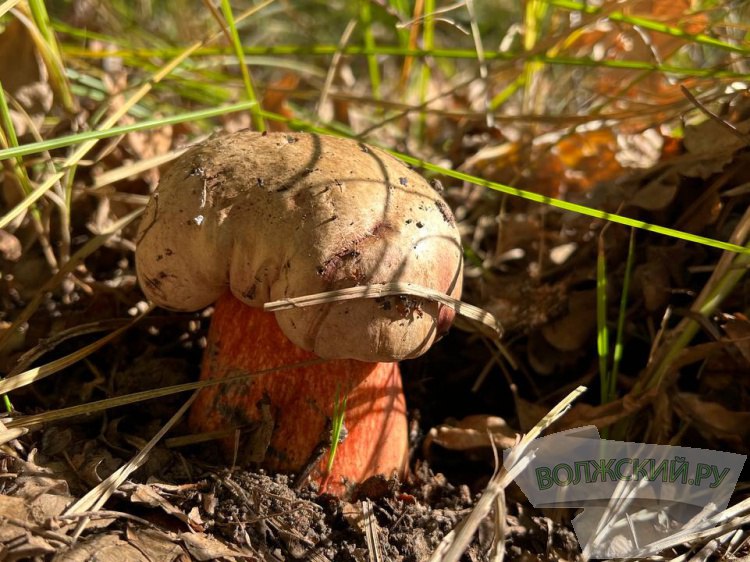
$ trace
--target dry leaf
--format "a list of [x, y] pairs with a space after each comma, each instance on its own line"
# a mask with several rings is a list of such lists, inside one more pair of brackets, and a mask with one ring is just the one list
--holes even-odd
[[126, 534], [127, 540], [139, 550], [148, 556], [151, 560], [161, 562], [170, 562], [178, 559], [185, 554], [184, 550], [178, 545], [173, 542], [169, 535], [161, 531], [154, 529], [145, 529], [128, 527]]
[[750, 435], [750, 412], [732, 411], [715, 402], [708, 402], [701, 400], [699, 395], [688, 393], [678, 393], [673, 400], [676, 413], [682, 418], [691, 423], [707, 438], [717, 438], [731, 443], [739, 450], [745, 450], [747, 440]]
[[[716, 173], [721, 172], [729, 162], [733, 160], [734, 152], [745, 146], [744, 141], [729, 131], [720, 123], [711, 118], [699, 124], [686, 126], [684, 135], [683, 144], [688, 154], [695, 158], [681, 165], [679, 170], [682, 175], [689, 177], [697, 177], [705, 179]], [[750, 119], [734, 124], [736, 129], [745, 134], [750, 133]]]
[[450, 450], [461, 451], [491, 447], [490, 435], [497, 449], [503, 449], [513, 446], [518, 432], [512, 428], [501, 417], [482, 415], [472, 415], [454, 422], [431, 428], [423, 443], [426, 452], [434, 444]]
[[88, 562], [92, 561], [101, 562], [152, 562], [154, 561], [135, 546], [120, 538], [115, 534], [101, 534], [77, 541], [74, 546], [67, 550], [60, 552], [53, 558], [53, 562]]
[[201, 562], [212, 560], [222, 557], [247, 557], [254, 558], [253, 553], [246, 550], [239, 551], [234, 548], [227, 545], [218, 539], [202, 533], [183, 533], [179, 536], [192, 558]]
[[736, 317], [729, 320], [721, 326], [731, 339], [731, 343], [737, 348], [750, 366], [750, 323], [747, 318], [741, 315], [737, 315]]
[[28, 560], [40, 558], [46, 554], [53, 554], [59, 550], [53, 546], [43, 538], [39, 536], [28, 533], [22, 543], [18, 540], [9, 550], [0, 549], [0, 556], [4, 562], [13, 562], [17, 560]]
[[649, 262], [636, 266], [633, 276], [634, 284], [634, 288], [640, 288], [644, 299], [644, 303], [647, 311], [652, 312], [663, 309], [667, 305], [670, 296], [669, 289], [669, 283], [670, 279], [667, 267], [663, 260], [651, 259]]
[[576, 403], [560, 420], [552, 426], [549, 432], [557, 432], [589, 425], [593, 425], [600, 429], [606, 427], [638, 412], [652, 404], [655, 398], [661, 391], [657, 386], [638, 396], [628, 394], [621, 398], [603, 405], [594, 406], [580, 402]]
[[[31, 516], [27, 505], [23, 498], [0, 495], [0, 518], [7, 517], [26, 521], [30, 521]], [[26, 531], [23, 528], [15, 526], [4, 520], [0, 526], [0, 543], [6, 543], [24, 535]]]
[[638, 190], [629, 202], [630, 205], [651, 211], [660, 210], [666, 208], [674, 199], [677, 193], [679, 180], [677, 174], [671, 174], [666, 177], [648, 183], [642, 188]]
[[135, 488], [130, 497], [130, 500], [135, 503], [142, 503], [154, 507], [158, 507], [168, 514], [173, 516], [188, 525], [191, 529], [201, 531], [203, 530], [203, 523], [196, 509], [188, 514], [184, 513], [162, 496], [150, 485], [136, 484]]
[[596, 326], [596, 292], [592, 290], [573, 292], [569, 295], [568, 314], [542, 327], [542, 333], [547, 341], [559, 351], [576, 351], [588, 344]]

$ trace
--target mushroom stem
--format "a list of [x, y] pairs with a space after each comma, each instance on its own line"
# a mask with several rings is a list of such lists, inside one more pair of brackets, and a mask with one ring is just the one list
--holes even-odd
[[[298, 368], [267, 373], [245, 383], [205, 388], [191, 408], [190, 423], [195, 431], [210, 431], [241, 426], [246, 429], [237, 454], [239, 462], [255, 462], [272, 471], [302, 473], [311, 464], [310, 478], [319, 484], [321, 491], [345, 496], [348, 483], [358, 483], [373, 475], [405, 477], [408, 457], [408, 445], [406, 409], [398, 363], [371, 363], [338, 359]], [[202, 365], [201, 379], [220, 378], [244, 372], [260, 371], [313, 359], [315, 355], [296, 346], [282, 333], [273, 314], [246, 305], [227, 292], [217, 301], [208, 336], [208, 345]], [[347, 437], [338, 445], [331, 471], [327, 471], [330, 447], [330, 419], [337, 401], [346, 400], [344, 423]], [[235, 439], [226, 439], [222, 444], [226, 453], [235, 453]]]

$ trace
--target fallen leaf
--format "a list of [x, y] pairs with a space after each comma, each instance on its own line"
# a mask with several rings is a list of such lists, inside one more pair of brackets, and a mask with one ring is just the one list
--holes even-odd
[[179, 536], [192, 558], [201, 562], [207, 561], [222, 557], [244, 557], [255, 558], [252, 552], [245, 550], [238, 550], [227, 545], [218, 539], [202, 533], [183, 533]]
[[692, 423], [706, 438], [717, 438], [731, 443], [739, 450], [746, 450], [746, 441], [750, 435], [750, 412], [731, 411], [718, 403], [701, 400], [700, 395], [689, 393], [678, 393], [673, 400], [676, 413], [686, 421]]
[[674, 200], [678, 190], [679, 177], [675, 173], [648, 183], [642, 188], [638, 190], [629, 202], [630, 205], [652, 211], [664, 209]]
[[92, 561], [101, 562], [153, 562], [153, 560], [127, 541], [119, 538], [117, 534], [100, 534], [77, 541], [70, 549], [60, 552], [53, 558], [53, 562], [88, 562]]
[[[689, 125], [685, 127], [683, 145], [689, 155], [694, 157], [685, 161], [679, 170], [683, 176], [700, 178], [705, 179], [716, 173], [721, 172], [734, 157], [734, 152], [744, 147], [745, 143], [742, 139], [728, 131], [722, 124], [712, 119], [709, 119], [696, 125]], [[734, 123], [734, 127], [743, 134], [750, 132], [750, 119], [738, 123]]]
[[492, 441], [498, 449], [504, 449], [514, 445], [518, 432], [508, 425], [504, 419], [496, 416], [480, 415], [471, 415], [457, 421], [431, 428], [423, 443], [426, 451], [434, 444], [450, 450], [461, 451], [491, 447]]
[[131, 493], [130, 500], [135, 503], [141, 503], [153, 507], [158, 507], [168, 514], [178, 519], [187, 525], [190, 529], [201, 531], [203, 530], [203, 523], [197, 510], [192, 511], [187, 515], [162, 496], [150, 485], [136, 484], [133, 492]]
[[596, 292], [592, 290], [572, 292], [569, 296], [568, 312], [561, 318], [557, 319], [542, 327], [542, 333], [547, 341], [557, 349], [561, 351], [577, 351], [588, 343], [596, 325]]
[[153, 561], [166, 562], [170, 562], [179, 558], [185, 554], [183, 548], [174, 542], [168, 534], [156, 529], [150, 529], [134, 528], [129, 526], [126, 532], [127, 540], [140, 551], [145, 554]]
[[750, 323], [747, 318], [741, 315], [736, 315], [735, 318], [730, 319], [721, 326], [731, 339], [731, 343], [736, 347], [750, 365]]
[[[23, 498], [0, 495], [0, 518], [7, 517], [26, 521], [30, 521], [30, 515], [28, 507]], [[4, 520], [0, 527], [0, 543], [6, 543], [19, 537], [24, 535], [26, 531], [21, 527], [16, 526]]]
[[633, 274], [633, 282], [635, 290], [639, 288], [643, 296], [646, 310], [650, 312], [661, 310], [667, 305], [670, 296], [669, 287], [669, 283], [670, 279], [667, 264], [660, 260], [652, 259], [649, 262], [637, 265]]

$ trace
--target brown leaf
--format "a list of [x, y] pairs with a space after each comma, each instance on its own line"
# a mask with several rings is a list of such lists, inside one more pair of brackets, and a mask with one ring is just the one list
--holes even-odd
[[542, 327], [542, 333], [547, 341], [557, 349], [561, 351], [577, 351], [589, 342], [596, 325], [596, 292], [592, 290], [572, 292], [569, 297], [568, 314]]
[[461, 451], [491, 447], [490, 436], [498, 449], [508, 448], [515, 444], [517, 432], [507, 424], [503, 418], [484, 415], [471, 415], [455, 422], [431, 428], [424, 442], [425, 451], [435, 444], [450, 450]]
[[[0, 495], [0, 517], [7, 517], [26, 521], [30, 521], [30, 515], [28, 507], [23, 498]], [[4, 521], [0, 526], [0, 543], [8, 542], [25, 534], [25, 530]]]
[[188, 515], [184, 513], [156, 491], [151, 485], [136, 484], [135, 489], [130, 497], [131, 501], [135, 503], [142, 503], [152, 507], [159, 507], [166, 513], [180, 520], [194, 530], [203, 531], [203, 523], [198, 512], [191, 511]]
[[750, 436], [750, 412], [742, 412], [729, 410], [716, 402], [708, 402], [701, 400], [699, 395], [688, 393], [678, 393], [674, 399], [675, 412], [682, 418], [691, 423], [707, 438], [717, 438], [730, 442], [741, 451], [747, 448], [745, 444]]
[[156, 529], [151, 529], [133, 528], [129, 526], [126, 533], [127, 540], [140, 551], [145, 554], [153, 561], [166, 562], [170, 562], [179, 558], [185, 554], [183, 549], [179, 545], [175, 544], [168, 534]]
[[731, 343], [737, 348], [750, 366], [750, 323], [747, 318], [741, 315], [737, 315], [736, 317], [729, 320], [721, 326], [731, 339]]
[[678, 190], [679, 177], [675, 174], [671, 174], [663, 178], [650, 182], [637, 192], [629, 202], [630, 205], [652, 211], [664, 209], [673, 201]]
[[99, 562], [154, 562], [135, 546], [120, 538], [115, 534], [100, 534], [77, 542], [71, 549], [59, 553], [53, 558], [53, 562], [88, 562], [92, 560]]
[[[714, 174], [723, 170], [727, 164], [733, 160], [734, 152], [745, 146], [744, 141], [730, 132], [720, 123], [711, 118], [699, 124], [686, 126], [684, 135], [683, 144], [688, 154], [694, 158], [686, 161], [679, 170], [682, 175], [689, 177], [697, 177], [705, 179]], [[750, 132], [750, 119], [733, 125], [743, 134]]]
[[669, 301], [670, 294], [669, 291], [670, 280], [669, 273], [667, 266], [662, 260], [651, 259], [649, 262], [636, 266], [633, 276], [635, 288], [640, 288], [643, 296], [646, 310], [652, 312], [663, 309]]
[[238, 550], [227, 545], [218, 539], [202, 533], [183, 533], [179, 536], [192, 558], [201, 562], [207, 561], [222, 557], [248, 557], [253, 558], [253, 553], [246, 550]]

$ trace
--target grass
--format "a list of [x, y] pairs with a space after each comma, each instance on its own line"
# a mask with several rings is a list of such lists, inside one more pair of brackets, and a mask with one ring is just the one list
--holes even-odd
[[348, 395], [341, 396], [340, 389], [337, 389], [336, 396], [331, 417], [331, 428], [330, 447], [327, 464], [327, 473], [331, 473], [335, 459], [338, 446], [346, 438], [346, 430], [344, 425]]
[[[6, 174], [20, 185], [20, 196], [2, 212], [0, 227], [25, 239], [23, 260], [39, 251], [48, 263], [49, 278], [2, 319], [9, 322], [0, 334], [0, 356], [10, 357], [11, 345], [51, 295], [62, 300], [71, 281], [95, 291], [100, 289], [83, 272], [118, 240], [132, 243], [132, 225], [140, 214], [147, 193], [129, 193], [127, 182], [172, 159], [173, 153], [122, 163], [122, 153], [137, 160], [122, 144], [129, 134], [180, 129], [184, 142], [247, 116], [256, 131], [276, 127], [353, 136], [386, 148], [398, 158], [458, 190], [462, 184], [484, 187], [485, 216], [493, 216], [493, 194], [501, 194], [556, 210], [591, 218], [590, 229], [600, 231], [605, 223], [631, 229], [624, 268], [614, 268], [600, 235], [595, 267], [597, 359], [603, 405], [618, 399], [618, 377], [628, 377], [636, 394], [663, 386], [677, 359], [728, 300], [736, 297], [750, 259], [745, 215], [729, 240], [725, 230], [676, 228], [659, 222], [657, 214], [618, 212], [572, 197], [537, 191], [533, 173], [546, 162], [533, 147], [548, 135], [559, 139], [584, 130], [603, 129], [680, 131], [683, 120], [694, 121], [708, 105], [717, 111], [732, 104], [731, 83], [748, 80], [743, 61], [750, 53], [748, 15], [721, 4], [698, 3], [690, 16], [707, 22], [698, 32], [678, 18], [665, 21], [653, 14], [633, 12], [609, 1], [598, 7], [570, 0], [534, 0], [488, 18], [480, 2], [445, 10], [433, 0], [377, 2], [362, 0], [351, 13], [308, 3], [205, 3], [193, 21], [170, 20], [162, 35], [135, 6], [113, 2], [100, 16], [117, 24], [98, 31], [72, 24], [54, 1], [0, 2], [0, 15], [23, 23], [46, 74], [56, 105], [39, 119], [23, 112], [17, 96], [0, 88], [0, 160], [7, 161]], [[636, 371], [622, 362], [629, 337], [625, 318], [636, 304], [628, 299], [642, 247], [666, 243], [656, 235], [725, 252], [685, 316], [657, 348], [653, 361]], [[79, 349], [0, 381], [4, 407], [12, 411], [8, 393], [70, 368], [132, 328], [134, 321]], [[14, 419], [7, 427], [30, 427], [173, 393], [197, 389], [204, 383], [193, 383]], [[467, 232], [467, 262], [476, 273], [466, 284], [474, 296], [491, 292], [506, 264], [493, 265], [491, 254]], [[492, 172], [493, 163], [503, 172], [505, 161], [490, 162], [486, 168], [461, 168], [480, 149], [505, 142], [528, 160], [509, 161], [510, 176]], [[81, 229], [80, 203], [109, 193], [108, 227], [95, 233]], [[653, 43], [672, 41], [672, 50], [638, 57], [599, 31], [608, 25], [631, 42], [647, 35]], [[263, 91], [287, 72], [299, 78], [299, 87], [283, 95], [282, 113], [264, 107]], [[330, 471], [345, 415], [346, 396], [334, 407]], [[103, 61], [120, 61], [127, 81], [120, 88], [103, 68]], [[30, 131], [20, 136], [12, 123], [21, 114]], [[614, 348], [610, 343], [611, 308], [617, 309]], [[618, 305], [611, 307], [606, 296], [619, 288]], [[467, 210], [466, 227], [477, 228], [478, 219]], [[678, 82], [689, 90], [689, 97], [669, 88]], [[535, 217], [536, 207], [521, 207], [519, 213]], [[446, 560], [456, 558], [461, 548], [453, 545]], [[546, 151], [553, 155], [560, 146], [549, 141]], [[601, 87], [602, 76], [618, 89]]]

